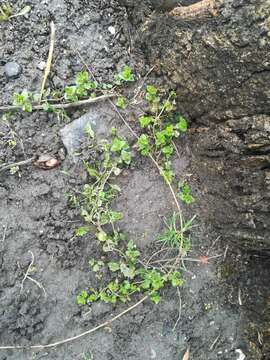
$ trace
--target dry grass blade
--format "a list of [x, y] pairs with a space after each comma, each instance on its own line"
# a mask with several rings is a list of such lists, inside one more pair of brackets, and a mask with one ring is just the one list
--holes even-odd
[[41, 101], [45, 87], [48, 76], [50, 72], [52, 61], [53, 54], [55, 41], [55, 26], [53, 20], [50, 24], [51, 32], [50, 45], [48, 57], [43, 79], [41, 87], [40, 96], [39, 101]]

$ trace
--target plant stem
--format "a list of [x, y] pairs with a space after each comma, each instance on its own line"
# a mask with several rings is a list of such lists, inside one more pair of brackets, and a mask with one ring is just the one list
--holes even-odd
[[[59, 104], [50, 104], [51, 108], [54, 109], [64, 109], [82, 106], [95, 103], [106, 100], [108, 99], [117, 96], [114, 94], [106, 94], [108, 95], [104, 95], [94, 98], [92, 98], [81, 100], [74, 102]], [[21, 107], [16, 105], [9, 105], [5, 106], [0, 106], [0, 111], [14, 111], [21, 110]], [[35, 110], [42, 110], [44, 109], [44, 105], [34, 105], [32, 109]]]

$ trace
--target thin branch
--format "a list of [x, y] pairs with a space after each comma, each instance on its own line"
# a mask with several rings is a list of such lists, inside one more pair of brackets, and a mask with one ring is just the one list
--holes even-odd
[[32, 257], [31, 263], [30, 263], [22, 281], [21, 286], [21, 290], [20, 292], [24, 291], [23, 290], [24, 283], [26, 279], [27, 279], [35, 283], [39, 288], [43, 290], [45, 297], [47, 297], [47, 294], [43, 285], [36, 280], [32, 278], [29, 274], [32, 270], [32, 266], [33, 266], [35, 260], [34, 255], [32, 251], [29, 251], [30, 255], [31, 253], [31, 259]]
[[[50, 104], [51, 109], [64, 109], [76, 107], [95, 103], [106, 100], [108, 99], [117, 96], [114, 94], [106, 94], [108, 95], [103, 95], [98, 97], [81, 100], [74, 102], [58, 104]], [[21, 110], [21, 107], [16, 105], [9, 105], [5, 106], [0, 106], [0, 111], [14, 111]], [[44, 105], [33, 105], [32, 110], [44, 110]]]
[[47, 344], [43, 345], [21, 346], [0, 346], [0, 350], [19, 349], [40, 349], [51, 348], [64, 344], [71, 342], [90, 334], [96, 331], [109, 325], [126, 314], [131, 311], [145, 301], [148, 297], [147, 295], [140, 300], [136, 303], [125, 310], [111, 319], [106, 321], [103, 323], [95, 327], [84, 332], [69, 338], [52, 343]]
[[52, 20], [50, 24], [51, 32], [50, 43], [49, 52], [43, 79], [40, 93], [39, 102], [41, 101], [45, 87], [47, 79], [49, 75], [51, 67], [53, 54], [55, 41], [55, 26], [53, 21]]
[[39, 288], [43, 290], [45, 297], [47, 297], [47, 294], [45, 289], [43, 285], [39, 282], [31, 277], [32, 276], [27, 275], [27, 279], [31, 281], [36, 284]]
[[21, 284], [21, 293], [23, 290], [24, 283], [26, 279], [28, 276], [28, 275], [31, 271], [32, 267], [34, 263], [34, 255], [32, 251], [29, 251], [30, 255], [31, 253], [31, 258], [32, 258], [30, 263], [25, 274], [24, 273], [24, 277]]
[[19, 162], [13, 163], [6, 165], [0, 167], [0, 172], [10, 169], [16, 166], [20, 166], [25, 165], [31, 163], [34, 159], [35, 161], [35, 157], [33, 157]]

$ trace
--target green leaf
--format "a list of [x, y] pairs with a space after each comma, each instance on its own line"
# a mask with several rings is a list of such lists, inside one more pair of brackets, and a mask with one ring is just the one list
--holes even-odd
[[181, 132], [185, 133], [187, 131], [188, 127], [186, 119], [184, 117], [180, 116], [178, 120], [178, 123], [176, 124], [177, 130], [178, 128]]
[[141, 128], [145, 128], [146, 127], [152, 123], [154, 122], [154, 118], [151, 116], [141, 116], [139, 119], [140, 124]]
[[108, 240], [108, 236], [107, 235], [104, 231], [100, 231], [97, 235], [97, 239], [101, 242], [106, 242]]
[[81, 237], [85, 235], [89, 232], [89, 228], [84, 226], [81, 227], [77, 229], [76, 229], [75, 233], [77, 237], [78, 236]]
[[112, 153], [113, 152], [119, 152], [123, 149], [125, 150], [129, 149], [129, 146], [126, 141], [118, 137], [115, 137], [113, 140], [111, 148]]
[[120, 268], [121, 271], [124, 276], [128, 278], [132, 279], [134, 278], [136, 273], [135, 272], [135, 268], [134, 266], [130, 266], [128, 267], [125, 263], [121, 263]]
[[120, 98], [119, 96], [116, 103], [117, 107], [118, 107], [124, 110], [127, 107], [128, 103], [126, 98], [122, 96]]
[[117, 280], [113, 282], [111, 282], [108, 284], [108, 288], [111, 292], [115, 292], [114, 293], [118, 291], [119, 287], [118, 280]]
[[108, 266], [110, 270], [110, 271], [115, 272], [119, 270], [120, 270], [120, 266], [119, 263], [115, 262], [110, 262], [109, 261]]
[[125, 65], [123, 69], [120, 73], [115, 76], [115, 80], [118, 82], [133, 82], [135, 79], [132, 69], [129, 66]]
[[102, 214], [100, 221], [100, 224], [103, 225], [110, 223], [113, 223], [122, 219], [123, 217], [123, 213], [121, 212], [112, 211], [108, 211], [107, 213]]
[[167, 112], [171, 112], [174, 108], [173, 103], [171, 101], [167, 100], [166, 100], [163, 105], [164, 110]]
[[157, 93], [157, 89], [156, 87], [152, 85], [148, 85], [147, 88], [147, 93], [151, 95], [156, 95]]
[[154, 292], [150, 297], [152, 301], [156, 304], [158, 304], [160, 302], [161, 298], [161, 297], [158, 293]]
[[[157, 95], [157, 88], [152, 85], [148, 85], [146, 91], [146, 100], [150, 102], [152, 105], [155, 104], [157, 105], [159, 103], [160, 99]], [[158, 110], [158, 106], [154, 106], [152, 110], [151, 108], [152, 112], [154, 109], [155, 111]]]
[[77, 73], [76, 78], [76, 83], [78, 86], [82, 85], [86, 83], [88, 83], [89, 79], [89, 73], [86, 71], [81, 72]]
[[174, 150], [173, 145], [168, 145], [162, 148], [162, 153], [167, 157], [169, 157], [173, 154]]
[[189, 204], [193, 203], [195, 202], [195, 198], [192, 196], [191, 191], [189, 185], [185, 183], [181, 187], [181, 189], [178, 195], [178, 196], [184, 203]]
[[160, 173], [163, 178], [164, 178], [165, 182], [170, 183], [171, 183], [173, 179], [175, 174], [174, 173], [171, 166], [170, 162], [166, 162], [165, 165], [165, 167], [161, 168], [161, 173]]
[[77, 297], [77, 304], [80, 305], [86, 305], [87, 303], [88, 294], [87, 291], [83, 290]]
[[162, 146], [166, 144], [166, 135], [164, 131], [163, 129], [163, 131], [159, 131], [155, 133], [155, 143], [157, 147], [158, 147]]
[[151, 149], [149, 141], [149, 139], [148, 135], [144, 134], [142, 134], [138, 140], [137, 144], [138, 144], [139, 149], [142, 155], [146, 156], [150, 154]]
[[169, 279], [170, 280], [173, 287], [182, 286], [184, 284], [184, 280], [181, 278], [181, 274], [177, 271], [174, 271], [174, 272], [170, 274]]
[[32, 93], [26, 92], [28, 91], [24, 91], [20, 93], [14, 93], [13, 100], [13, 104], [22, 108], [22, 110], [28, 112], [32, 112], [32, 105], [31, 100], [33, 96]]
[[84, 166], [86, 170], [89, 175], [90, 176], [97, 179], [100, 179], [100, 175], [94, 168], [90, 167], [90, 165], [85, 162], [84, 161]]
[[95, 138], [95, 134], [92, 128], [90, 123], [88, 123], [85, 128], [84, 131], [86, 135], [93, 139]]
[[121, 153], [121, 158], [125, 164], [129, 165], [131, 162], [131, 155], [130, 151], [122, 150]]
[[76, 86], [66, 86], [65, 88], [64, 95], [65, 99], [67, 99], [69, 101], [74, 102], [78, 100], [78, 98], [76, 94], [77, 88]]
[[99, 295], [95, 293], [91, 293], [88, 298], [88, 301], [92, 303], [98, 300], [99, 299]]

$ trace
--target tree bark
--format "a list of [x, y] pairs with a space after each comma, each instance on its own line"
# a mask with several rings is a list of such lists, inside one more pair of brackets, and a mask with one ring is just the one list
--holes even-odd
[[[270, 0], [221, 0], [213, 12], [200, 8], [203, 3], [213, 5], [213, 0], [205, 0], [195, 3], [194, 7], [172, 9], [175, 2], [151, 1], [140, 2], [129, 0], [130, 9], [138, 32], [138, 43], [149, 63], [171, 88], [177, 89], [180, 109], [192, 123], [192, 130], [190, 135], [193, 158], [193, 171], [199, 179], [202, 191], [202, 210], [199, 216], [222, 235], [223, 241], [233, 247], [263, 254], [269, 259], [270, 249], [270, 47]], [[260, 278], [262, 271], [247, 269], [251, 273], [247, 277], [254, 288], [248, 290], [253, 302], [252, 319], [257, 305], [257, 293], [264, 300], [262, 320], [259, 326], [264, 336], [261, 359], [270, 359], [269, 310], [269, 291]], [[190, 1], [184, 5], [192, 5], [195, 1]], [[152, 7], [153, 12], [149, 11], [150, 2]]]
[[205, 204], [208, 208], [204, 213], [208, 220], [227, 238], [242, 246], [250, 248], [270, 247], [270, 218], [269, 214], [270, 208], [270, 89], [270, 0], [224, 0], [215, 14], [210, 13], [206, 17], [199, 14], [193, 17], [177, 16], [161, 13], [151, 16], [141, 25], [140, 40], [149, 63], [156, 66], [157, 71], [165, 77], [170, 86], [176, 89], [182, 110], [192, 121], [194, 127], [204, 128], [203, 131], [194, 131], [192, 137], [192, 145], [196, 160], [194, 165], [202, 181], [207, 188]]

